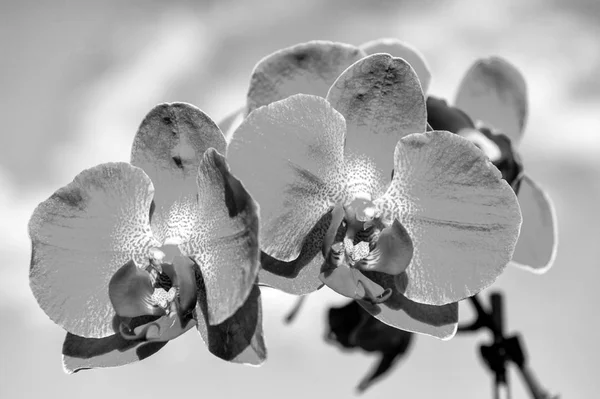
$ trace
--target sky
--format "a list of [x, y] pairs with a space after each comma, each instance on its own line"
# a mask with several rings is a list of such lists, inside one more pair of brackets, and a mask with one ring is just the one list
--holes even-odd
[[[596, 286], [600, 278], [600, 71], [600, 4], [593, 0], [567, 1], [376, 1], [342, 0], [320, 1], [116, 1], [0, 1], [0, 138], [0, 239], [1, 272], [0, 307], [0, 398], [58, 397], [62, 398], [159, 397], [190, 394], [205, 397], [295, 398], [348, 397], [376, 358], [358, 352], [346, 353], [323, 343], [325, 308], [344, 301], [326, 288], [311, 296], [292, 327], [281, 322], [295, 297], [263, 289], [264, 331], [270, 357], [260, 369], [230, 364], [213, 357], [193, 330], [142, 362], [121, 368], [80, 372], [70, 376], [63, 373], [60, 357], [64, 331], [52, 323], [37, 305], [27, 283], [31, 249], [26, 225], [36, 205], [73, 179], [81, 170], [108, 161], [128, 161], [133, 136], [144, 115], [157, 103], [179, 101], [193, 103], [217, 121], [244, 104], [249, 77], [255, 62], [277, 49], [316, 38], [358, 44], [381, 37], [396, 37], [414, 45], [427, 57], [433, 77], [430, 93], [452, 100], [462, 75], [476, 58], [499, 54], [520, 68], [529, 84], [530, 116], [521, 152], [527, 172], [550, 193], [557, 211], [560, 241], [555, 266], [541, 277], [510, 267], [490, 289], [505, 292], [508, 329], [524, 335], [532, 367], [544, 386], [565, 398], [586, 398], [596, 394], [597, 381], [593, 377], [600, 346], [594, 332], [598, 331]], [[483, 334], [444, 341], [419, 336], [410, 355], [392, 374], [365, 393], [365, 399], [390, 395], [419, 398], [491, 398], [491, 379], [477, 355], [478, 345], [490, 338]], [[528, 397], [517, 374], [510, 374], [514, 399]], [[461, 321], [473, 316], [468, 304], [461, 304]]]

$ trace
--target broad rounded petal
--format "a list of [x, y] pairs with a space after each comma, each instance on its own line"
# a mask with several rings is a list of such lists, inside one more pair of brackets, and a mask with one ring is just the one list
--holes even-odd
[[226, 142], [230, 141], [232, 137], [234, 132], [239, 126], [243, 120], [246, 114], [246, 107], [241, 107], [243, 108], [238, 109], [230, 114], [220, 122], [218, 123], [219, 129], [223, 132]]
[[261, 295], [259, 287], [255, 285], [243, 306], [231, 317], [218, 325], [210, 325], [206, 319], [206, 309], [200, 300], [196, 309], [197, 327], [210, 352], [224, 360], [242, 364], [258, 366], [262, 364], [268, 355], [264, 340], [262, 326], [262, 312]]
[[333, 199], [341, 194], [345, 186], [339, 177], [339, 171], [343, 161], [343, 147], [345, 128], [344, 118], [323, 98], [308, 95], [298, 94], [256, 110], [248, 116], [236, 132], [228, 148], [227, 158], [234, 175], [240, 179], [261, 208], [260, 246], [263, 251], [276, 259], [288, 262], [298, 258], [305, 237], [318, 221], [333, 205]]
[[67, 333], [63, 346], [62, 352], [63, 356], [62, 359], [65, 372], [71, 374], [81, 370], [122, 366], [142, 360], [156, 353], [166, 345], [168, 341], [160, 342], [132, 341], [124, 339], [120, 334], [116, 334], [103, 338], [86, 338]]
[[417, 74], [424, 93], [427, 93], [431, 80], [431, 73], [428, 65], [422, 53], [412, 46], [397, 39], [391, 38], [381, 38], [363, 44], [359, 47], [368, 54], [387, 53], [394, 57], [402, 58], [410, 64]]
[[261, 269], [259, 273], [259, 284], [267, 286], [295, 295], [304, 295], [315, 291], [321, 288], [323, 284], [319, 277], [324, 260], [322, 250], [327, 232], [332, 222], [332, 212], [328, 212], [322, 217], [308, 234], [304, 241], [298, 258], [289, 262], [284, 262], [276, 259], [264, 253], [261, 254]]
[[326, 41], [311, 41], [280, 50], [262, 59], [255, 67], [252, 74], [247, 99], [247, 113], [263, 106], [299, 93], [315, 95], [325, 97], [330, 86], [345, 69], [366, 55], [363, 51], [356, 47], [351, 45]]
[[426, 131], [427, 119], [425, 99], [415, 72], [405, 60], [385, 54], [375, 54], [362, 59], [351, 66], [338, 78], [328, 92], [327, 99], [346, 119], [347, 129], [345, 148], [345, 154], [361, 154], [377, 165], [378, 171], [387, 177], [393, 168], [393, 149], [400, 138], [412, 133], [420, 133]]
[[71, 333], [88, 338], [102, 338], [113, 334], [112, 321], [115, 312], [109, 298], [109, 282], [115, 272], [130, 260], [134, 260], [138, 267], [146, 266], [148, 259], [149, 249], [160, 245], [152, 236], [149, 221], [150, 206], [153, 193], [152, 183], [142, 170], [125, 163], [107, 163], [85, 170], [76, 177], [73, 182], [55, 192], [52, 196], [37, 207], [29, 223], [29, 232], [32, 242], [32, 254], [30, 270], [30, 286], [40, 306], [52, 320]]
[[518, 198], [523, 217], [523, 223], [512, 261], [517, 265], [539, 274], [546, 272], [552, 265], [556, 256], [558, 237], [556, 218], [553, 204], [550, 198], [539, 185], [526, 175], [522, 178], [518, 194]]
[[225, 139], [218, 127], [207, 115], [193, 105], [182, 103], [165, 103], [157, 106], [149, 112], [141, 124], [134, 139], [131, 156], [131, 163], [143, 169], [153, 182], [156, 192], [154, 197], [153, 212], [151, 218], [151, 223], [154, 234], [162, 242], [169, 240], [184, 241], [188, 238], [195, 223], [194, 219], [196, 204], [195, 200], [197, 192], [196, 181], [197, 170], [204, 153], [208, 148], [214, 148], [224, 154], [226, 144]]
[[395, 288], [399, 285], [397, 281], [402, 279], [401, 275], [393, 276], [380, 273], [366, 273], [368, 277], [381, 286], [392, 290], [392, 295], [384, 303], [378, 304], [362, 301], [358, 301], [363, 308], [379, 320], [386, 324], [406, 331], [428, 335], [445, 340], [452, 338], [456, 334], [458, 323], [458, 302], [439, 306], [422, 304], [409, 300]]
[[[377, 241], [376, 248], [365, 258], [366, 262], [358, 262], [358, 268], [362, 270], [380, 272], [392, 275], [396, 275], [402, 273], [410, 264], [414, 251], [414, 246], [407, 230], [401, 224], [398, 220], [394, 220], [390, 226], [383, 229]], [[370, 262], [371, 256], [375, 256], [377, 260]]]
[[260, 263], [260, 251], [258, 242], [259, 224], [258, 207], [240, 182], [231, 174], [224, 157], [213, 149], [208, 149], [205, 154], [198, 170], [197, 184], [198, 190], [198, 223], [193, 229], [194, 235], [179, 247], [183, 253], [192, 258], [200, 268], [206, 287], [208, 306], [208, 315], [210, 324], [219, 324], [234, 314], [245, 301], [257, 277]]
[[494, 282], [511, 259], [519, 233], [521, 222], [521, 214], [515, 193], [482, 151], [469, 141], [449, 132], [434, 131], [402, 138], [396, 147], [395, 158], [396, 166], [393, 181], [385, 195], [375, 202], [381, 209], [385, 219], [398, 219], [409, 233], [414, 245], [414, 253], [411, 263], [405, 272], [407, 277], [400, 288], [402, 293], [412, 301], [433, 305], [444, 305], [474, 295]]
[[455, 105], [467, 113], [472, 118], [490, 125], [507, 135], [514, 143], [518, 143], [522, 136], [528, 114], [527, 89], [525, 80], [517, 68], [502, 58], [496, 57], [478, 60], [466, 73], [460, 85], [456, 98]]

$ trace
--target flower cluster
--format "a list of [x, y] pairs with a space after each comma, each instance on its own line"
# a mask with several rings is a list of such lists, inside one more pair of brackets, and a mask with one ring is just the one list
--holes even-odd
[[30, 285], [39, 304], [49, 317], [68, 332], [62, 351], [66, 371], [126, 364], [149, 356], [195, 325], [213, 354], [230, 361], [259, 365], [265, 357], [259, 284], [302, 296], [326, 286], [360, 305], [360, 313], [375, 316], [384, 326], [449, 339], [457, 332], [458, 302], [490, 286], [512, 260], [536, 271], [546, 271], [553, 261], [556, 243], [552, 207], [546, 195], [523, 171], [523, 165], [514, 149], [522, 134], [527, 110], [524, 81], [514, 67], [499, 59], [477, 62], [463, 80], [454, 108], [427, 94], [431, 75], [426, 62], [416, 50], [395, 40], [378, 40], [359, 46], [317, 40], [284, 49], [263, 58], [252, 72], [246, 105], [218, 125], [193, 105], [179, 103], [158, 105], [145, 117], [134, 139], [130, 163], [103, 164], [84, 171], [36, 208], [29, 225], [32, 247]]

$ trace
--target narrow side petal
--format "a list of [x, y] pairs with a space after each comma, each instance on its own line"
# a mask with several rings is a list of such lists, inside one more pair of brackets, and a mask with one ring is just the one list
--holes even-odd
[[120, 334], [116, 334], [103, 338], [85, 338], [67, 333], [63, 346], [62, 353], [63, 368], [66, 373], [70, 374], [87, 369], [114, 367], [122, 366], [142, 360], [154, 354], [164, 347], [168, 341], [160, 342], [131, 341], [123, 338]]
[[356, 47], [351, 45], [326, 41], [311, 41], [286, 48], [271, 54], [261, 60], [255, 67], [252, 73], [247, 99], [247, 113], [276, 101], [284, 99], [292, 95], [302, 93], [325, 97], [330, 86], [345, 69], [366, 55], [363, 51]]
[[260, 252], [258, 240], [259, 229], [258, 225], [259, 221], [258, 207], [240, 182], [230, 172], [224, 157], [213, 149], [208, 149], [205, 154], [198, 171], [197, 183], [198, 189], [198, 223], [193, 230], [194, 234], [188, 241], [180, 246], [183, 253], [193, 259], [200, 268], [205, 283], [208, 305], [208, 317], [211, 324], [219, 324], [234, 314], [244, 303], [257, 277], [260, 263]]
[[164, 103], [153, 108], [143, 120], [134, 139], [131, 156], [131, 163], [143, 169], [153, 182], [156, 191], [151, 222], [154, 235], [162, 242], [171, 239], [178, 241], [184, 241], [188, 238], [195, 223], [196, 207], [196, 178], [198, 167], [205, 151], [212, 147], [224, 154], [226, 145], [225, 138], [217, 125], [204, 113], [193, 105], [182, 103]]
[[393, 149], [400, 138], [412, 133], [425, 132], [427, 124], [426, 103], [419, 81], [415, 72], [405, 60], [385, 54], [376, 54], [364, 58], [351, 66], [335, 81], [327, 95], [327, 99], [346, 119], [347, 129], [345, 151], [347, 155], [353, 154], [366, 156], [371, 162], [375, 163], [379, 172], [387, 178], [393, 167]]
[[421, 134], [416, 134], [403, 138], [396, 147], [395, 160], [396, 165], [393, 181], [385, 195], [376, 202], [381, 208], [385, 218], [398, 219], [409, 233], [414, 245], [414, 253], [411, 263], [405, 272], [406, 276], [401, 292], [412, 301], [433, 305], [444, 305], [474, 295], [494, 282], [511, 259], [519, 233], [521, 222], [521, 214], [515, 193], [482, 151], [469, 141], [449, 132], [434, 131]]
[[234, 175], [240, 179], [261, 208], [260, 246], [263, 251], [276, 259], [288, 262], [298, 258], [304, 239], [317, 222], [333, 205], [335, 199], [343, 193], [345, 186], [339, 172], [343, 159], [343, 147], [345, 128], [344, 118], [330, 106], [325, 99], [314, 96], [298, 94], [257, 110], [249, 115], [238, 129], [228, 148], [227, 158]]
[[88, 338], [102, 338], [113, 334], [112, 321], [115, 312], [109, 298], [109, 282], [115, 272], [130, 260], [134, 260], [137, 266], [141, 267], [147, 265], [150, 248], [160, 244], [153, 238], [149, 223], [150, 206], [153, 194], [152, 183], [142, 170], [125, 163], [107, 163], [85, 170], [76, 177], [73, 182], [55, 192], [52, 196], [37, 207], [29, 223], [29, 232], [32, 242], [32, 253], [30, 271], [30, 286], [40, 306], [52, 320], [71, 333]]
[[262, 326], [262, 313], [261, 294], [258, 286], [254, 285], [250, 294], [243, 305], [234, 315], [218, 325], [210, 325], [206, 317], [206, 309], [201, 299], [196, 308], [197, 327], [210, 352], [223, 360], [248, 365], [259, 366], [264, 362], [267, 356], [267, 351], [264, 340]]
[[513, 258], [515, 264], [535, 273], [541, 274], [550, 269], [556, 256], [558, 236], [556, 217], [553, 204], [548, 194], [528, 176], [524, 175], [519, 189], [518, 198], [523, 217], [523, 223]]
[[402, 330], [431, 336], [445, 340], [450, 339], [456, 334], [458, 323], [458, 302], [439, 306], [422, 304], [409, 300], [397, 290], [398, 281], [402, 279], [402, 275], [392, 276], [379, 273], [366, 273], [366, 275], [373, 281], [385, 289], [389, 288], [393, 291], [391, 297], [383, 303], [378, 304], [362, 301], [357, 301], [366, 311], [384, 323]]
[[497, 56], [476, 61], [472, 67], [468, 70], [460, 84], [455, 101], [455, 105], [464, 111], [472, 118], [490, 125], [507, 135], [514, 143], [518, 144], [522, 136], [528, 114], [527, 89], [525, 80], [519, 70], [507, 61]]
[[431, 74], [430, 69], [422, 53], [412, 46], [397, 39], [391, 38], [381, 38], [363, 44], [359, 47], [368, 54], [386, 53], [392, 56], [404, 59], [412, 66], [418, 76], [422, 89], [423, 93], [427, 94], [431, 79]]

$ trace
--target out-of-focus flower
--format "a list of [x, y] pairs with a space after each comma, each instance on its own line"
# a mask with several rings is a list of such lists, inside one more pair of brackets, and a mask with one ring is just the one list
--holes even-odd
[[[448, 132], [424, 132], [427, 126], [425, 99], [415, 72], [405, 60], [380, 53], [357, 60], [337, 78], [324, 98], [312, 95], [298, 94], [273, 102], [289, 84], [273, 85], [273, 79], [254, 79], [249, 92], [250, 113], [235, 132], [227, 151], [233, 173], [240, 178], [261, 207], [261, 283], [295, 294], [307, 294], [325, 284], [342, 295], [355, 299], [367, 310], [385, 323], [407, 330], [448, 338], [456, 332], [457, 301], [475, 294], [493, 282], [511, 258], [520, 228], [520, 213], [514, 192], [482, 152], [467, 140]], [[312, 59], [323, 60], [323, 56], [313, 57], [300, 45], [300, 55], [285, 50], [280, 53], [283, 62], [300, 59], [299, 72], [289, 74], [302, 77]], [[328, 56], [331, 43], [312, 42], [315, 51], [324, 46], [323, 55]], [[350, 52], [352, 47], [335, 45]], [[269, 64], [278, 65], [276, 57]]]
[[558, 243], [556, 217], [551, 199], [545, 192], [528, 174], [524, 173], [520, 156], [516, 150], [522, 138], [528, 113], [527, 92], [525, 80], [517, 68], [502, 58], [493, 57], [476, 61], [463, 77], [453, 106], [448, 105], [444, 100], [428, 97], [428, 123], [435, 129], [449, 130], [471, 140], [480, 147], [498, 168], [517, 193], [523, 216], [523, 223], [519, 239], [512, 261], [517, 265], [536, 273], [543, 273], [551, 267], [555, 258]]
[[53, 321], [68, 331], [63, 348], [63, 363], [67, 373], [87, 368], [116, 366], [142, 359], [156, 352], [168, 342], [196, 325], [213, 353], [227, 360], [257, 364], [264, 360], [265, 354], [261, 323], [260, 292], [255, 283], [259, 267], [258, 230], [258, 207], [241, 184], [231, 173], [223, 155], [226, 146], [223, 134], [212, 120], [200, 110], [188, 104], [175, 103], [158, 105], [145, 117], [134, 139], [130, 163], [106, 163], [83, 171], [71, 183], [60, 189], [36, 208], [29, 224], [32, 247], [30, 286], [40, 306]]
[[341, 307], [333, 307], [329, 309], [328, 314], [329, 329], [325, 336], [326, 341], [346, 349], [359, 348], [367, 352], [375, 352], [381, 354], [376, 366], [357, 386], [358, 392], [363, 392], [387, 373], [402, 358], [406, 356], [413, 340], [413, 333], [391, 327], [373, 317], [354, 300], [346, 305]]

